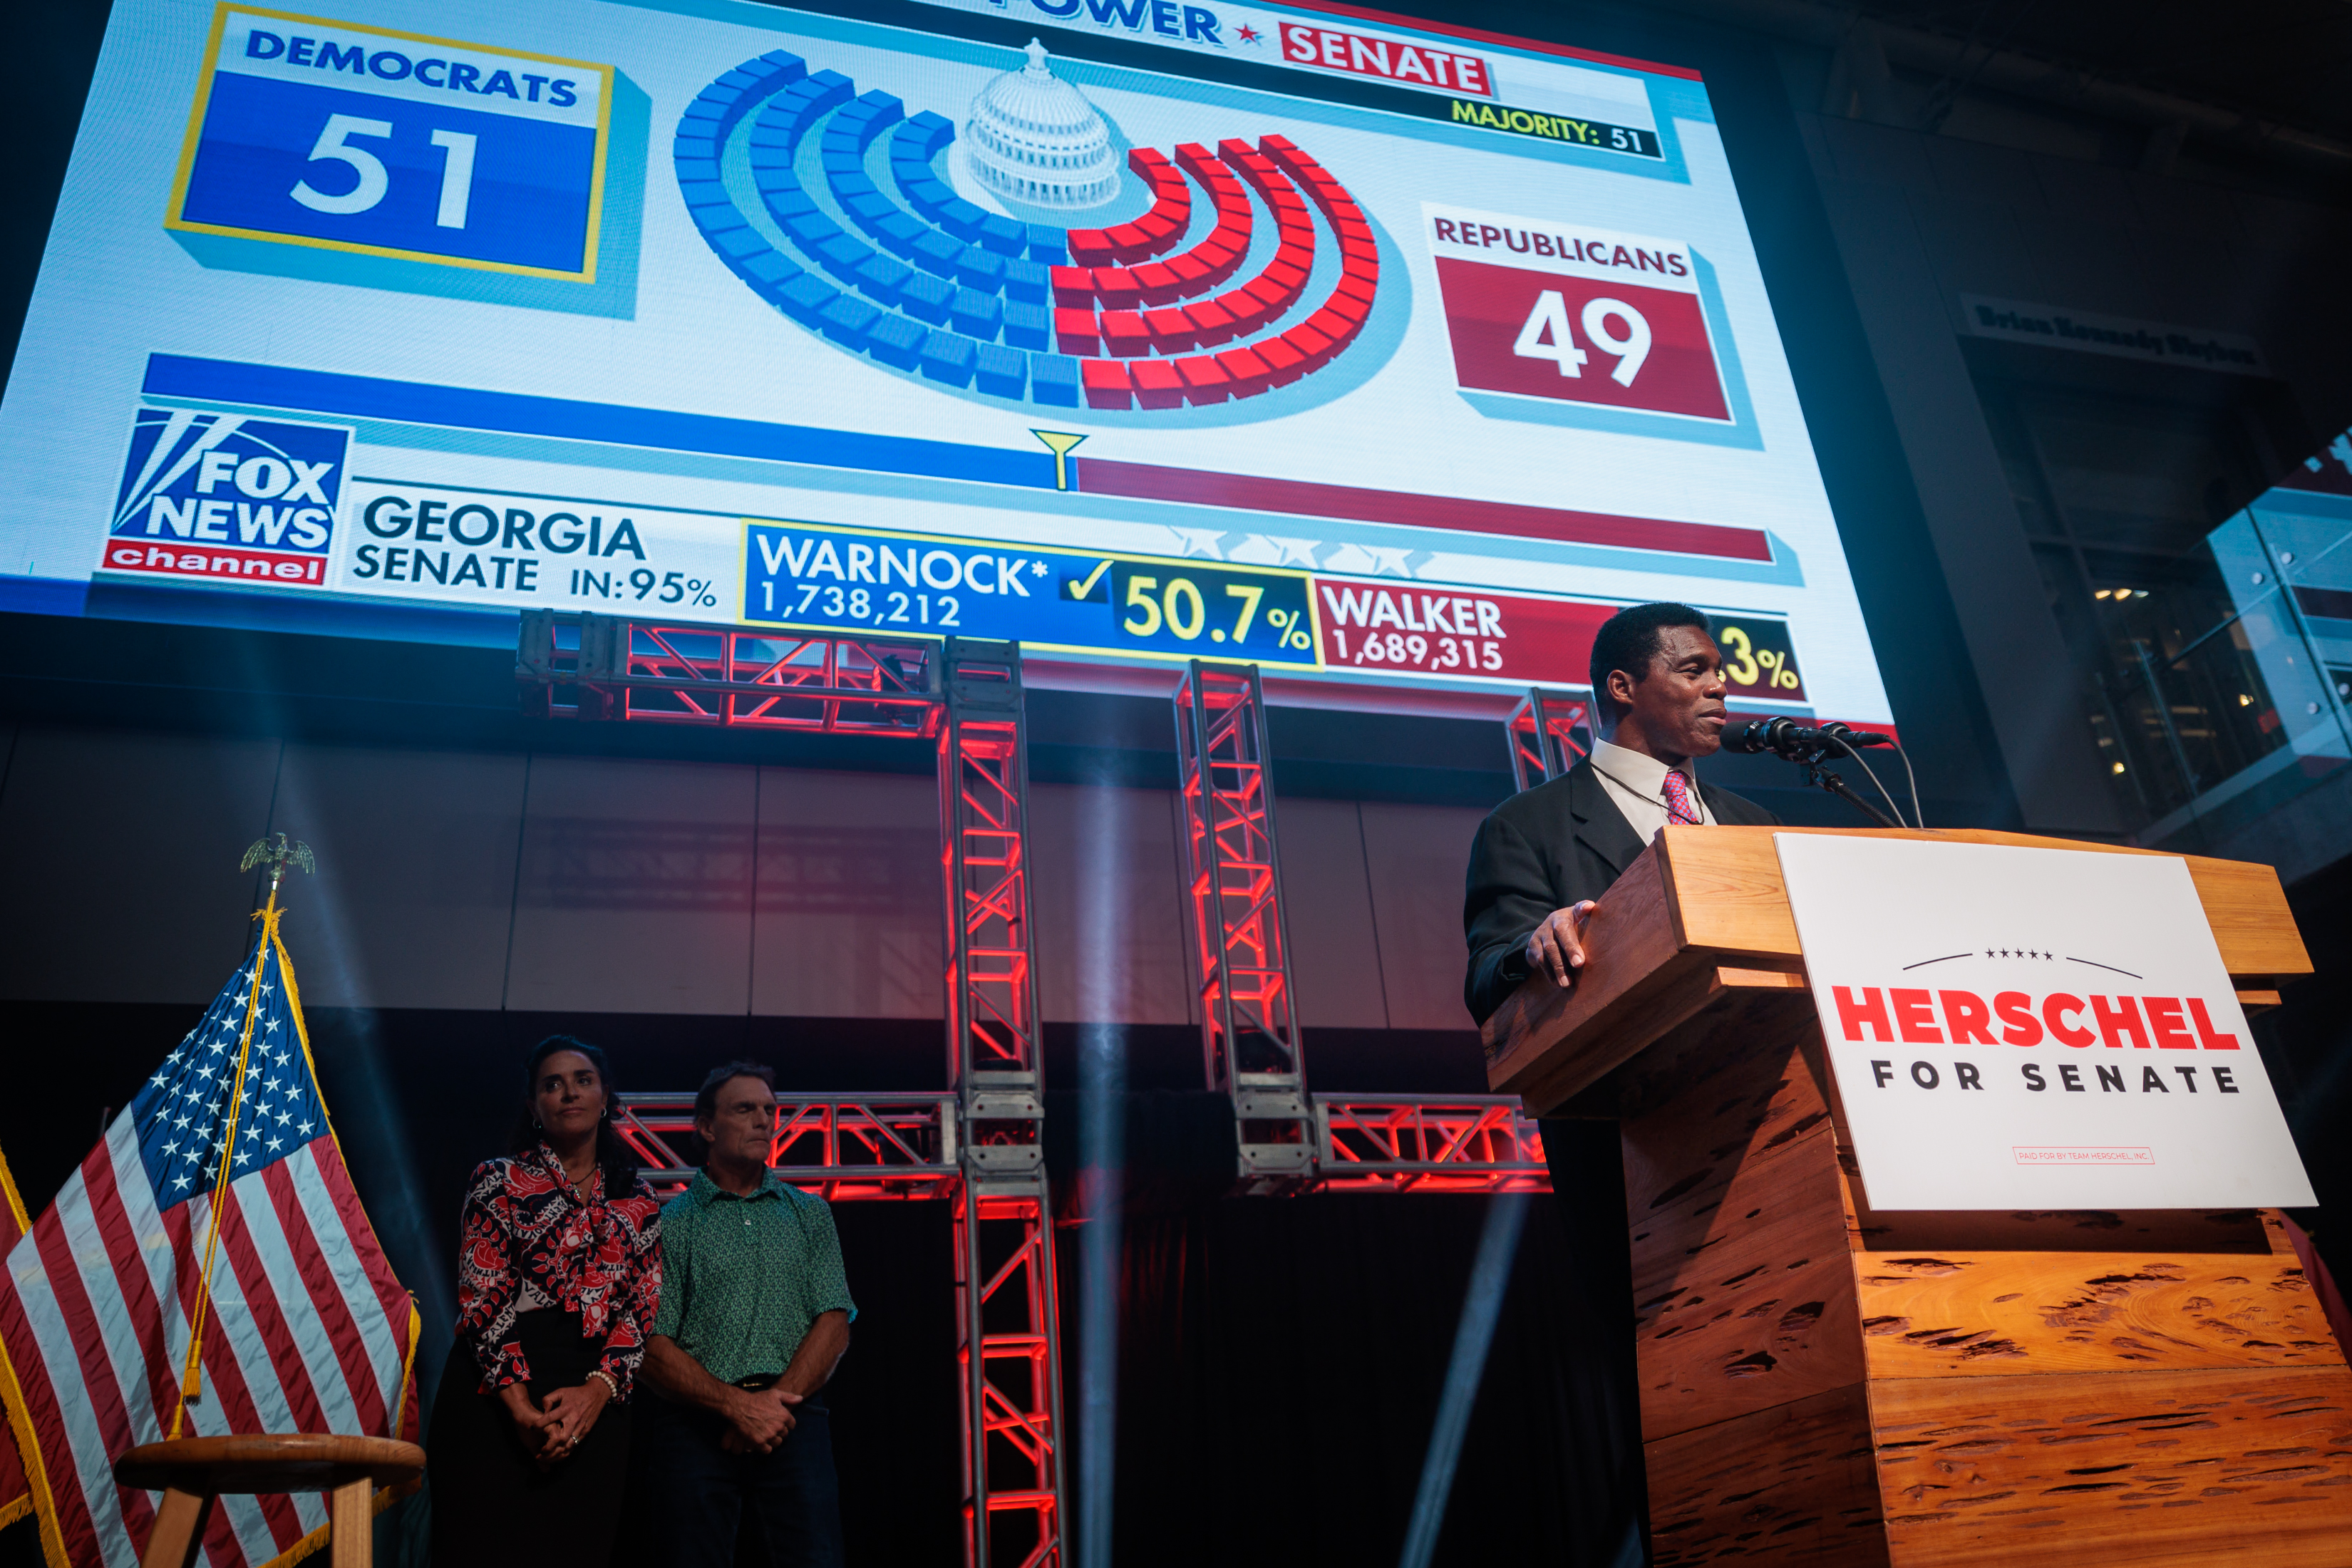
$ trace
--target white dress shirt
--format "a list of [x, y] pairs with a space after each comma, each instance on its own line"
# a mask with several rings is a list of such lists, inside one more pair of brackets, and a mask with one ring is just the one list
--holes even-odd
[[[1654, 757], [1595, 738], [1590, 758], [1607, 795], [1622, 812], [1639, 840], [1646, 846], [1669, 821], [1669, 811], [1663, 790], [1667, 765]], [[1705, 825], [1715, 826], [1717, 821], [1700, 793], [1694, 764], [1686, 760], [1679, 768], [1689, 784], [1692, 800]]]

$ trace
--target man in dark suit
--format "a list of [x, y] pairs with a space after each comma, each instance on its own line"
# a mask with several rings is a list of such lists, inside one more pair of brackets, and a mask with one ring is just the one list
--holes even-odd
[[1604, 623], [1596, 636], [1590, 668], [1597, 736], [1592, 756], [1578, 763], [1565, 776], [1516, 795], [1489, 814], [1475, 837], [1467, 870], [1465, 915], [1469, 960], [1464, 998], [1474, 1018], [1483, 1023], [1530, 973], [1549, 973], [1557, 985], [1569, 986], [1587, 958], [1586, 924], [1592, 904], [1636, 858], [1662, 826], [1671, 823], [1768, 825], [1779, 819], [1752, 803], [1699, 780], [1696, 762], [1719, 750], [1726, 714], [1722, 659], [1703, 613], [1679, 604], [1655, 603], [1629, 607]]

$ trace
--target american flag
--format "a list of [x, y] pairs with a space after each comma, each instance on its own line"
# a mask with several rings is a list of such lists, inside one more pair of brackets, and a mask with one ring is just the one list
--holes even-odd
[[[116, 1486], [109, 1466], [126, 1448], [171, 1435], [225, 1153], [229, 1174], [201, 1335], [201, 1398], [188, 1405], [182, 1436], [304, 1432], [413, 1436], [416, 1421], [409, 1387], [416, 1315], [364, 1215], [326, 1116], [273, 900], [244, 963], [32, 1226], [8, 1249], [0, 1290], [0, 1400], [9, 1404], [52, 1568], [133, 1568], [152, 1528], [159, 1495]], [[317, 1548], [329, 1521], [322, 1495], [222, 1496], [208, 1522], [202, 1556], [211, 1568], [258, 1568]]]

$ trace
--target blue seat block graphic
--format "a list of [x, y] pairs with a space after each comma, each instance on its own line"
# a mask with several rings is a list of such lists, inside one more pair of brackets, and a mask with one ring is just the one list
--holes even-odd
[[677, 176], [681, 181], [716, 182], [720, 178], [719, 166], [714, 157], [678, 160], [676, 166]]
[[956, 290], [954, 285], [939, 277], [919, 272], [913, 275], [902, 285], [900, 307], [910, 315], [935, 325], [944, 324], [948, 321], [949, 305]]
[[1029, 357], [1020, 352], [992, 343], [978, 344], [974, 366], [974, 385], [982, 392], [994, 395], [1017, 399], [1024, 395], [1028, 377]]
[[1003, 284], [1004, 259], [992, 252], [969, 245], [959, 250], [954, 274], [958, 281], [968, 287], [992, 293]]
[[866, 302], [846, 295], [838, 295], [817, 313], [817, 324], [824, 335], [856, 351], [863, 352], [866, 334], [873, 325], [883, 318], [883, 312]]
[[731, 205], [731, 199], [721, 183], [715, 181], [682, 182], [680, 184], [680, 195], [688, 208]]
[[836, 237], [845, 237], [837, 225], [821, 212], [812, 211], [795, 216], [783, 223], [783, 226], [802, 246], [812, 249], [824, 242]]
[[893, 133], [894, 158], [901, 147], [912, 150], [927, 163], [953, 142], [955, 132], [952, 121], [935, 112], [928, 110], [906, 118]]
[[950, 303], [950, 320], [956, 330], [983, 341], [995, 339], [1002, 324], [1003, 304], [998, 296], [966, 287], [957, 289]]
[[866, 334], [867, 350], [877, 360], [903, 370], [916, 369], [921, 351], [930, 333], [923, 326], [902, 316], [883, 315], [869, 326]]
[[860, 290], [883, 304], [895, 308], [901, 302], [904, 284], [916, 274], [902, 263], [882, 256], [873, 256], [856, 268], [855, 279]]
[[1066, 230], [1032, 224], [1026, 229], [1028, 258], [1032, 261], [1047, 264], [1066, 264], [1069, 258]]
[[803, 268], [771, 248], [761, 254], [748, 258], [740, 269], [742, 274], [762, 296], [773, 300], [779, 298], [784, 286], [807, 275]]
[[790, 280], [779, 289], [777, 301], [781, 309], [803, 325], [814, 328], [820, 327], [823, 310], [841, 297], [836, 290], [814, 275], [804, 272], [799, 278]]
[[940, 205], [937, 221], [951, 234], [967, 242], [976, 240], [982, 224], [990, 215], [973, 204], [952, 195]]
[[1021, 256], [1025, 245], [1025, 227], [1008, 217], [992, 215], [981, 223], [978, 236], [979, 243], [989, 251], [1008, 258]]
[[871, 227], [875, 237], [884, 248], [902, 258], [911, 257], [916, 241], [928, 230], [908, 215], [895, 211], [877, 220]]
[[856, 286], [857, 268], [876, 256], [871, 249], [845, 234], [837, 233], [835, 237], [814, 247], [814, 250], [820, 263], [827, 272], [851, 285]]
[[1007, 343], [1017, 348], [1040, 351], [1050, 349], [1051, 313], [1048, 308], [1041, 304], [1013, 300], [1003, 307], [1003, 335]]
[[960, 387], [970, 385], [973, 365], [979, 345], [970, 339], [950, 331], [932, 331], [928, 333], [920, 353], [921, 372], [927, 378]]
[[732, 205], [717, 207], [708, 206], [691, 209], [689, 215], [705, 236], [712, 238], [736, 229], [749, 228], [747, 222]]
[[1008, 300], [1042, 304], [1047, 301], [1050, 276], [1045, 264], [1027, 258], [1015, 258], [1005, 261], [1003, 288]]
[[805, 193], [796, 187], [767, 195], [765, 205], [779, 224], [789, 227], [794, 219], [806, 216], [822, 216], [814, 203]]
[[746, 225], [739, 228], [709, 237], [726, 259], [739, 263], [752, 256], [772, 250], [764, 237]]
[[1031, 360], [1032, 399], [1037, 404], [1074, 408], [1078, 405], [1080, 388], [1078, 362], [1072, 357], [1057, 354], [1036, 354]]
[[709, 122], [691, 122], [682, 127], [673, 139], [673, 161], [679, 162], [693, 160], [708, 160], [715, 162], [717, 155], [717, 141], [709, 132]]
[[836, 197], [845, 204], [853, 197], [878, 195], [878, 193], [869, 178], [861, 172], [853, 172], [836, 175], [829, 175], [828, 184]]
[[947, 236], [934, 231], [925, 235], [916, 242], [909, 258], [918, 267], [939, 277], [952, 278], [956, 273], [958, 261], [966, 247]]

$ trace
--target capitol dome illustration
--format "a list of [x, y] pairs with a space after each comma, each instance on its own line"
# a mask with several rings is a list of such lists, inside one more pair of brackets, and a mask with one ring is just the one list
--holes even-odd
[[1042, 208], [1075, 210], [1096, 206], [1110, 199], [1119, 188], [1118, 162], [1105, 119], [1076, 88], [1055, 76], [1046, 67], [1046, 49], [1034, 38], [1026, 47], [1028, 64], [992, 79], [973, 100], [965, 132], [968, 166], [982, 185], [998, 197]]

